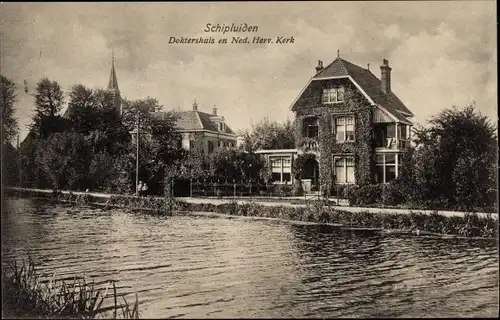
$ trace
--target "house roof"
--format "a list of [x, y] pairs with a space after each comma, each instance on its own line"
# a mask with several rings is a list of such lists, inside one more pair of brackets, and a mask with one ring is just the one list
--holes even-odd
[[[176, 111], [177, 119], [176, 124], [179, 129], [188, 131], [193, 130], [205, 130], [210, 131], [219, 132], [216, 124], [211, 118], [219, 117], [212, 114], [207, 113], [193, 110], [187, 111]], [[229, 134], [235, 134], [231, 128], [226, 123], [224, 133]], [[155, 112], [155, 116], [161, 118], [166, 116], [166, 113], [162, 112]]]
[[[381, 106], [398, 119], [402, 121], [409, 121], [400, 112], [406, 113], [411, 116], [413, 116], [413, 114], [392, 91], [388, 95], [383, 92], [381, 88], [381, 80], [376, 77], [370, 70], [363, 68], [343, 59], [338, 57], [329, 65], [315, 75], [311, 80], [318, 80], [339, 77], [351, 77], [371, 99], [376, 104]], [[292, 111], [294, 107], [292, 106]]]

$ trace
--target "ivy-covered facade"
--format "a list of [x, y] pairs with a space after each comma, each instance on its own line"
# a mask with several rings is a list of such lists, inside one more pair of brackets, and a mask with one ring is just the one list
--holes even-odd
[[[339, 57], [326, 67], [319, 60], [316, 72], [293, 103], [291, 109], [295, 115], [294, 125], [295, 129], [296, 148], [290, 156], [299, 165], [294, 165], [292, 174], [294, 184], [300, 181], [306, 191], [315, 190], [330, 194], [337, 186], [354, 185], [363, 185], [375, 183], [386, 183], [397, 177], [402, 165], [402, 156], [409, 147], [411, 126], [410, 119], [413, 115], [391, 90], [391, 70], [385, 58], [381, 67], [381, 77], [380, 81], [370, 70], [358, 66]], [[277, 152], [272, 150], [260, 151], [276, 161]]]

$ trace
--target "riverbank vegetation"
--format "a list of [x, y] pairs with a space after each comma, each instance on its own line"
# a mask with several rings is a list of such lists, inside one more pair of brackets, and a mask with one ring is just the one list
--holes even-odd
[[151, 211], [155, 214], [169, 215], [175, 212], [210, 212], [236, 216], [257, 217], [339, 225], [337, 226], [347, 228], [371, 228], [383, 230], [401, 230], [406, 232], [424, 234], [426, 233], [467, 237], [496, 238], [498, 233], [498, 222], [491, 215], [481, 216], [475, 213], [469, 213], [462, 216], [445, 216], [436, 211], [430, 214], [415, 211], [408, 213], [376, 213], [364, 211], [356, 212], [350, 212], [336, 206], [331, 206], [328, 202], [320, 201], [304, 206], [266, 206], [261, 204], [232, 202], [218, 205], [209, 203], [190, 203], [165, 197], [145, 197], [123, 196], [118, 195], [107, 198], [93, 196], [89, 194], [64, 194], [59, 192], [47, 193], [32, 191], [15, 191], [11, 190], [9, 196], [31, 197], [37, 197], [59, 201], [90, 205], [94, 204], [111, 208], [122, 208]]
[[154, 209], [161, 212], [181, 211], [204, 212], [212, 212], [237, 216], [242, 216], [272, 218], [309, 222], [335, 224], [343, 227], [358, 228], [372, 228], [388, 230], [398, 230], [426, 232], [448, 235], [454, 235], [468, 237], [478, 237], [491, 238], [496, 237], [498, 228], [497, 221], [490, 216], [486, 217], [480, 217], [474, 213], [467, 214], [463, 217], [457, 216], [448, 217], [440, 214], [436, 211], [431, 214], [412, 212], [408, 214], [392, 214], [364, 212], [348, 212], [333, 206], [324, 205], [328, 203], [320, 202], [302, 207], [276, 206], [268, 206], [252, 203], [239, 204], [235, 202], [217, 205], [208, 203], [198, 204], [175, 200], [153, 198], [147, 199], [113, 196], [105, 204], [112, 206]]
[[71, 281], [56, 279], [54, 275], [50, 280], [42, 280], [36, 270], [34, 263], [29, 259], [19, 264], [15, 261], [2, 267], [2, 309], [4, 316], [16, 318], [46, 318], [50, 319], [59, 318], [63, 319], [72, 318], [94, 319], [103, 318], [137, 319], [139, 317], [138, 296], [133, 304], [129, 304], [124, 296], [118, 294], [114, 283], [108, 282], [105, 288], [96, 288], [94, 282], [88, 282], [84, 279], [75, 279]]

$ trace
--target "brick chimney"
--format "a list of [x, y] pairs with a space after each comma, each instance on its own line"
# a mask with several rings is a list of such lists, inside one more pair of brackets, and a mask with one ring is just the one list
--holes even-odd
[[323, 65], [323, 61], [319, 60], [318, 59], [318, 64], [315, 68], [317, 74], [318, 73], [324, 69]]
[[212, 110], [213, 111], [213, 115], [217, 115], [217, 109], [215, 105], [214, 106]]
[[193, 111], [197, 111], [198, 110], [198, 106], [196, 102], [196, 99], [193, 104]]
[[391, 72], [392, 68], [390, 66], [389, 68], [389, 63], [387, 59], [383, 59], [383, 62], [381, 66], [380, 65], [381, 71], [381, 88], [383, 92], [387, 94], [391, 92]]

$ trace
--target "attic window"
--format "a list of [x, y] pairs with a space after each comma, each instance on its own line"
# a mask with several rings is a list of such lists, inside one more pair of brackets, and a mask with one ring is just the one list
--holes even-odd
[[322, 102], [324, 104], [329, 104], [343, 102], [344, 100], [344, 87], [340, 86], [338, 87], [325, 88], [323, 89]]
[[222, 122], [220, 122], [219, 125], [219, 131], [223, 132], [225, 128], [225, 124]]

